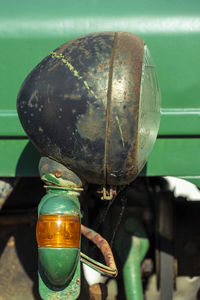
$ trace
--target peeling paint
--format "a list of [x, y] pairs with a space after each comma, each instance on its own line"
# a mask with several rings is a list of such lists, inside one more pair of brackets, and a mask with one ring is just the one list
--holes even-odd
[[37, 102], [38, 101], [37, 90], [35, 90], [32, 94], [30, 98], [29, 97], [28, 106], [33, 107], [33, 106], [32, 102], [35, 98]]
[[119, 119], [117, 115], [116, 118], [115, 118], [118, 124], [119, 130], [120, 131], [121, 139], [123, 147], [123, 149], [125, 145], [124, 140], [122, 129], [120, 125]]
[[96, 98], [97, 98], [93, 91], [91, 89], [88, 85], [87, 81], [83, 80], [82, 76], [79, 73], [70, 62], [68, 62], [66, 58], [65, 58], [63, 54], [59, 54], [55, 52], [52, 52], [51, 55], [54, 58], [62, 59], [61, 60], [69, 69], [73, 74], [74, 76], [78, 78], [78, 80], [81, 80], [86, 88], [88, 90], [89, 90], [92, 95]]

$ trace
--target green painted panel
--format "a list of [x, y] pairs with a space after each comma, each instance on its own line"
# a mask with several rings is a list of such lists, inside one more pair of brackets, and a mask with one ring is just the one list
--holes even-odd
[[162, 109], [161, 114], [161, 119], [159, 131], [159, 135], [191, 135], [200, 135], [200, 109]]
[[33, 145], [26, 139], [3, 139], [5, 140], [0, 139], [0, 176], [39, 176], [38, 171], [38, 166], [40, 155]]
[[16, 110], [0, 110], [0, 136], [7, 137], [11, 136], [20, 137], [21, 136], [25, 137], [26, 135], [22, 127], [18, 117], [17, 112]]
[[1, 3], [0, 18], [0, 64], [1, 68], [0, 79], [1, 84], [0, 95], [0, 109], [15, 109], [15, 101], [20, 86], [29, 71], [44, 57], [51, 51], [66, 41], [78, 36], [91, 32], [115, 30], [130, 31], [139, 34], [149, 46], [156, 66], [161, 87], [163, 108], [198, 108], [199, 104], [200, 84], [199, 85], [200, 71], [198, 62], [200, 50], [200, 2], [196, 0], [191, 1], [183, 0], [168, 1], [164, 0], [141, 0], [136, 2], [129, 0], [101, 0], [95, 1], [91, 0], [73, 1], [60, 0], [56, 1], [24, 1], [26, 0], [16, 1], [17, 5], [12, 0], [8, 0]]
[[45, 20], [55, 18], [56, 16], [60, 16], [60, 18], [72, 16], [80, 18], [80, 16], [95, 17], [99, 15], [103, 17], [106, 16], [136, 15], [140, 14], [144, 17], [148, 15], [155, 16], [156, 13], [163, 16], [167, 16], [170, 14], [173, 16], [185, 16], [192, 15], [196, 16], [199, 8], [199, 0], [191, 0], [188, 4], [188, 1], [182, 0], [169, 1], [167, 0], [141, 0], [136, 2], [128, 0], [120, 1], [122, 0], [112, 0], [108, 1], [104, 0], [76, 0], [72, 1], [66, 0], [42, 0], [44, 1], [37, 0], [33, 1], [29, 0], [22, 0], [17, 2], [17, 5], [13, 5], [15, 1], [11, 0], [6, 1], [1, 3], [1, 7], [0, 16], [6, 19], [9, 18], [13, 20], [14, 18], [21, 19], [30, 19], [34, 18], [42, 22], [41, 17]]
[[[200, 175], [200, 156], [199, 152], [200, 146], [200, 139], [196, 138], [192, 139], [180, 139], [182, 138], [175, 139], [172, 138], [168, 139], [157, 139], [155, 145], [147, 163], [140, 175], [155, 176], [170, 176], [185, 177], [183, 176], [192, 177], [198, 179]], [[0, 139], [0, 176], [38, 176], [37, 168], [40, 156], [39, 154], [32, 144], [26, 139]]]
[[158, 139], [155, 144], [154, 148], [149, 158], [148, 162], [146, 166], [146, 172], [145, 170], [146, 175], [155, 176], [159, 175], [160, 176], [176, 176], [180, 177], [185, 176], [198, 176], [200, 173], [200, 155], [199, 151], [200, 147], [200, 139], [195, 138], [193, 139], [184, 139], [180, 138], [176, 139], [170, 139]]

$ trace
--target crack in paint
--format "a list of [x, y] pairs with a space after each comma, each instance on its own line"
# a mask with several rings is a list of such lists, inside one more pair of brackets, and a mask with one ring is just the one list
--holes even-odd
[[119, 119], [117, 115], [115, 118], [118, 124], [119, 129], [121, 137], [121, 139], [123, 147], [123, 149], [125, 145], [124, 140], [122, 129], [120, 125]]
[[32, 94], [28, 101], [28, 105], [29, 107], [33, 107], [34, 105], [33, 106], [32, 102], [35, 98], [38, 102], [37, 90], [35, 90]]
[[108, 78], [108, 84], [107, 97], [106, 116], [106, 121], [105, 140], [104, 160], [104, 178], [107, 183], [108, 171], [108, 154], [109, 144], [110, 132], [109, 134], [110, 128], [110, 118], [111, 110], [112, 92], [113, 76], [114, 60], [116, 48], [118, 40], [118, 33], [116, 32], [114, 36], [113, 46], [112, 49], [110, 59], [109, 71]]
[[83, 80], [83, 78], [70, 62], [65, 58], [63, 54], [59, 54], [55, 52], [52, 52], [51, 55], [54, 58], [60, 59], [64, 64], [64, 65], [68, 67], [68, 68], [78, 80], [82, 81], [87, 90], [96, 98], [97, 98], [95, 94], [88, 85], [87, 81]]

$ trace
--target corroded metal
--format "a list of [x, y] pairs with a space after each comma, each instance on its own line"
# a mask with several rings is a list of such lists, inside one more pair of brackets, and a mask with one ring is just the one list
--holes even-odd
[[108, 295], [108, 293], [107, 286], [105, 284], [101, 283], [97, 283], [95, 284], [94, 284], [89, 287], [90, 299], [91, 300], [105, 300]]
[[129, 33], [120, 32], [117, 33], [114, 47], [113, 70], [112, 80], [109, 123], [109, 128], [107, 132], [107, 138], [108, 144], [107, 155], [106, 174], [107, 182], [119, 182], [125, 184], [134, 180], [138, 173], [137, 162], [137, 141], [138, 121], [140, 94], [140, 87], [142, 67], [144, 43], [140, 37]]
[[111, 249], [107, 241], [99, 234], [93, 230], [88, 228], [83, 225], [81, 225], [81, 232], [86, 238], [90, 240], [99, 248], [103, 255], [106, 263], [108, 267], [115, 271], [115, 277], [116, 277], [118, 273], [113, 254]]
[[112, 200], [115, 195], [117, 194], [117, 190], [116, 187], [111, 186], [110, 189], [106, 189], [106, 187], [103, 187], [101, 200]]
[[[58, 48], [43, 60], [29, 75], [25, 81], [19, 93], [17, 106], [20, 119], [25, 130], [35, 145], [44, 155], [52, 158], [73, 171], [82, 179], [90, 183], [109, 185], [122, 185], [127, 184], [134, 180], [143, 166], [148, 156], [157, 133], [159, 121], [159, 101], [157, 80], [153, 65], [145, 78], [144, 66], [146, 55], [144, 41], [134, 34], [122, 32], [107, 32], [87, 35], [71, 41]], [[151, 132], [148, 136], [145, 125], [153, 124], [154, 120], [156, 124]], [[142, 156], [138, 156], [141, 150]], [[146, 92], [141, 93], [141, 89]], [[149, 144], [146, 139], [151, 141]]]
[[42, 180], [48, 185], [52, 185], [64, 187], [74, 188], [82, 190], [83, 183], [79, 177], [73, 172], [61, 164], [47, 157], [43, 157], [40, 159], [39, 166], [39, 172]]

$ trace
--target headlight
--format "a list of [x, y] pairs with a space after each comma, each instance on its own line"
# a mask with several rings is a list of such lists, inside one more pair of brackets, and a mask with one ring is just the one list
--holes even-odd
[[20, 119], [25, 130], [38, 149], [44, 154], [66, 166], [87, 182], [96, 184], [119, 185], [127, 184], [134, 180], [144, 165], [147, 159], [157, 135], [159, 124], [160, 96], [155, 70], [149, 52], [142, 39], [134, 34], [122, 32], [109, 32], [92, 34], [70, 41], [54, 51], [41, 62], [27, 77], [19, 93], [17, 106]]

